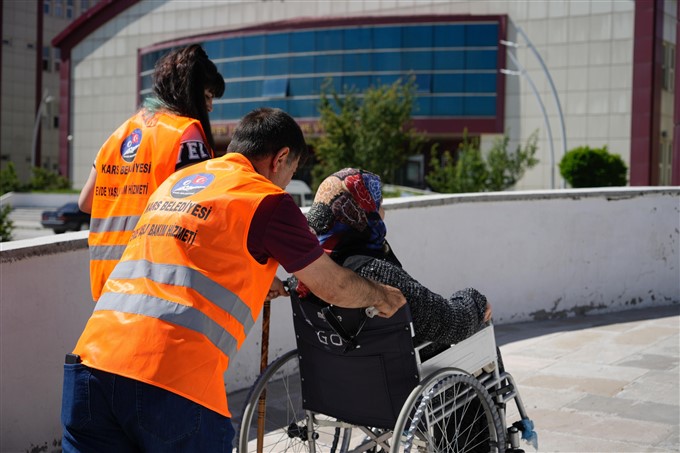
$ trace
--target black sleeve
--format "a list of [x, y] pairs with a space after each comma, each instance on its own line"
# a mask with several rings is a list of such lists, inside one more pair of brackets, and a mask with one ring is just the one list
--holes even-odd
[[430, 341], [440, 343], [453, 344], [461, 341], [477, 332], [482, 324], [487, 302], [486, 298], [475, 289], [469, 288], [455, 292], [451, 297], [447, 299], [431, 291], [414, 279], [403, 269], [387, 261], [379, 259], [372, 259], [357, 271], [359, 275], [379, 282], [400, 289], [404, 295], [411, 311], [415, 332], [415, 343]]

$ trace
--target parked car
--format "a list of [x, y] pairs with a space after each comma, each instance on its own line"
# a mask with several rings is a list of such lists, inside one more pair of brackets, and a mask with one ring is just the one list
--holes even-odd
[[90, 219], [90, 214], [84, 212], [80, 210], [77, 203], [73, 202], [62, 206], [55, 211], [43, 211], [41, 219], [41, 226], [52, 229], [57, 235], [68, 231], [77, 231], [89, 229]]

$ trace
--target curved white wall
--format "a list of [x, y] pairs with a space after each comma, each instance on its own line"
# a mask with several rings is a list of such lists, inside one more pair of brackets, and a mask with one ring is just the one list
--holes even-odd
[[[607, 190], [573, 190], [554, 192], [517, 192], [418, 197], [386, 201], [388, 238], [405, 267], [417, 280], [444, 295], [467, 286], [476, 287], [492, 301], [496, 324], [680, 303], [680, 188], [618, 188]], [[61, 437], [59, 422], [63, 357], [74, 345], [94, 306], [90, 301], [86, 231], [0, 244], [0, 452], [18, 452]], [[261, 324], [257, 323], [225, 377], [228, 391], [249, 387], [259, 372]], [[288, 299], [280, 298], [272, 302], [272, 322], [269, 358], [274, 358], [294, 347]]]

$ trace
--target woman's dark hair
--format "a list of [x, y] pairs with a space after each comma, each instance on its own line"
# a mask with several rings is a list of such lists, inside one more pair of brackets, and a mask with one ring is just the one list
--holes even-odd
[[211, 131], [205, 96], [205, 89], [209, 90], [214, 97], [219, 98], [224, 94], [225, 86], [224, 79], [200, 45], [195, 44], [171, 52], [163, 57], [156, 63], [153, 76], [153, 92], [168, 109], [177, 114], [199, 120], [210, 145], [214, 150], [214, 141]]
[[275, 155], [281, 148], [289, 147], [291, 151], [287, 160], [300, 158], [299, 166], [303, 165], [308, 155], [308, 148], [300, 127], [292, 117], [282, 110], [264, 107], [253, 110], [243, 117], [235, 130], [227, 151], [240, 153], [252, 160], [259, 160], [266, 157]]

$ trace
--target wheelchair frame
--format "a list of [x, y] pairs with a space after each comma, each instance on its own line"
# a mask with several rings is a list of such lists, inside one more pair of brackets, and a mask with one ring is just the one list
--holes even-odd
[[[306, 366], [308, 358], [328, 357], [331, 363], [348, 355], [347, 351], [339, 353], [339, 348], [346, 348], [347, 342], [314, 310], [306, 315], [297, 297], [291, 296], [298, 349], [290, 351], [270, 364], [251, 388], [242, 415], [238, 448], [238, 452], [293, 452], [302, 451], [314, 453], [407, 452], [523, 452], [519, 447], [520, 436], [535, 443], [536, 437], [512, 376], [499, 367], [493, 327], [490, 323], [471, 337], [422, 362], [419, 358], [430, 343], [408, 348], [398, 360], [412, 362], [417, 369], [416, 379], [405, 386], [409, 391], [394, 398], [400, 407], [397, 417], [380, 418], [381, 414], [390, 412], [390, 405], [380, 404], [374, 417], [367, 413], [370, 403], [355, 407], [356, 416], [340, 408], [358, 387], [362, 393], [360, 403], [368, 402], [373, 392], [380, 393], [377, 384], [363, 390], [361, 383], [365, 376], [358, 376], [358, 384], [341, 382], [326, 389], [316, 380], [339, 378], [332, 369], [324, 374], [324, 362]], [[319, 352], [308, 353], [309, 346], [302, 339], [304, 329], [327, 341]], [[506, 404], [515, 401], [520, 420], [510, 425], [506, 422]], [[395, 319], [389, 326], [407, 322], [409, 340], [414, 336], [410, 316], [406, 306], [401, 320]], [[360, 323], [378, 325], [378, 335], [382, 335], [384, 319], [364, 319]], [[362, 311], [344, 309], [339, 317], [347, 319]], [[265, 430], [256, 435], [257, 419]], [[310, 394], [310, 379], [318, 388]], [[358, 347], [371, 348], [367, 342]], [[257, 404], [266, 396], [265, 405]], [[394, 327], [389, 335], [398, 335]]]

